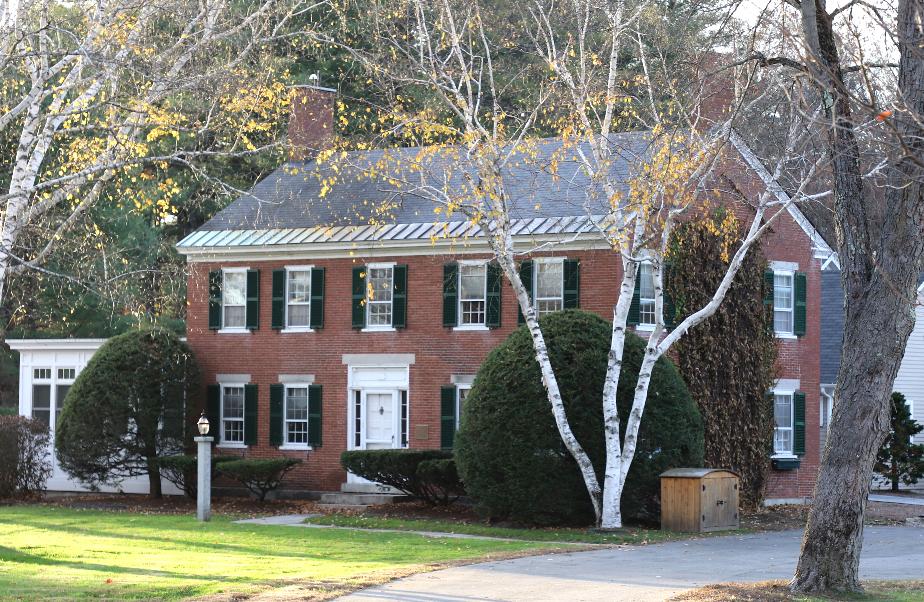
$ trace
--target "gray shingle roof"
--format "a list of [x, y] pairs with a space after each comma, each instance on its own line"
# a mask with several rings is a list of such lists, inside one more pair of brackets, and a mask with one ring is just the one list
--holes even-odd
[[[462, 179], [475, 171], [458, 159], [443, 155], [431, 155], [422, 160], [423, 171], [408, 168], [423, 151], [420, 147], [388, 150], [355, 151], [319, 165], [315, 161], [286, 163], [220, 212], [191, 236], [207, 231], [291, 229], [392, 224], [424, 224], [447, 220], [445, 214], [435, 215], [433, 201], [414, 189], [424, 184], [443, 188], [445, 177], [451, 190], [468, 189]], [[607, 199], [596, 193], [578, 167], [574, 148], [564, 149], [560, 139], [545, 139], [538, 142], [529, 162], [514, 160], [504, 178], [512, 202], [511, 217], [515, 219], [554, 218], [602, 213]], [[631, 173], [649, 154], [651, 139], [649, 132], [613, 134], [613, 171], [621, 182], [628, 182]], [[333, 176], [337, 179], [325, 194], [321, 194], [325, 181]], [[553, 175], [552, 163], [558, 165]], [[462, 221], [461, 215], [450, 219]]]

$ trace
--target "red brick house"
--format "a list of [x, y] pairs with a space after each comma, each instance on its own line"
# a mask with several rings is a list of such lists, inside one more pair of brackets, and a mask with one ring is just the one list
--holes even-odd
[[[460, 407], [484, 356], [518, 326], [518, 307], [511, 287], [489, 263], [488, 246], [464, 220], [436, 225], [428, 200], [410, 195], [400, 195], [374, 178], [340, 177], [340, 182], [323, 195], [316, 165], [309, 159], [286, 164], [177, 245], [189, 262], [187, 339], [199, 359], [207, 389], [207, 408], [220, 453], [262, 457], [284, 455], [304, 460], [287, 479], [286, 488], [299, 491], [366, 490], [372, 485], [342, 471], [338, 456], [347, 449], [451, 447]], [[767, 497], [773, 500], [799, 501], [811, 495], [819, 458], [819, 312], [821, 263], [834, 253], [795, 206], [769, 232], [762, 244], [774, 270], [775, 324], [780, 342], [780, 379], [774, 392], [777, 421], [773, 472]], [[577, 167], [560, 178], [534, 173], [513, 184], [517, 238], [531, 249], [548, 241], [556, 244], [523, 260], [521, 269], [540, 313], [576, 306], [610, 319], [618, 291], [620, 258], [588, 230], [582, 199], [587, 192]], [[753, 199], [768, 185], [781, 199], [786, 194], [736, 135], [719, 171], [725, 188], [731, 186], [740, 199]], [[330, 120], [329, 94], [317, 88], [309, 92], [311, 110], [294, 117], [293, 138], [325, 131], [317, 119]], [[649, 137], [643, 132], [616, 135], [623, 162], [613, 167], [628, 175], [634, 162], [645, 156]], [[631, 320], [640, 331], [651, 321], [652, 304], [643, 272]], [[353, 154], [353, 164], [377, 161], [379, 150]], [[542, 142], [540, 152], [555, 152], [557, 140]], [[388, 205], [387, 217], [374, 209]]]

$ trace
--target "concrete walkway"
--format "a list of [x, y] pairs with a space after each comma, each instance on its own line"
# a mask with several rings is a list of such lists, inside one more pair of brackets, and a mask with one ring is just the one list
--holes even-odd
[[[660, 601], [689, 589], [712, 583], [790, 578], [794, 570], [800, 543], [801, 531], [786, 531], [751, 535], [715, 537], [645, 546], [627, 546], [596, 551], [539, 556], [453, 568], [417, 575], [340, 598], [345, 602], [401, 601], [409, 602], [534, 601]], [[861, 572], [863, 578], [899, 579], [924, 578], [924, 528], [898, 527], [866, 527]]]
[[513, 538], [435, 531], [396, 529], [368, 528], [307, 523], [305, 519], [323, 516], [323, 514], [291, 514], [239, 520], [234, 522], [242, 524], [249, 524], [283, 526], [323, 529], [355, 530], [382, 533], [390, 533], [409, 534], [435, 538], [490, 540], [496, 541], [538, 543], [546, 544], [553, 543], [557, 545], [567, 546], [592, 547], [598, 545], [605, 546], [610, 544], [599, 544], [576, 542], [551, 542], [547, 540], [528, 540], [520, 538]]
[[882, 494], [875, 494], [871, 493], [868, 498], [870, 502], [876, 502], [900, 504], [918, 506], [924, 506], [924, 497], [918, 497]]

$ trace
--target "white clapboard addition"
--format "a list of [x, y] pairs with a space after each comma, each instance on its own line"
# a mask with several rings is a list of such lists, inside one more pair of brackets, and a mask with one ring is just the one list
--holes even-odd
[[[47, 491], [89, 491], [85, 485], [71, 477], [61, 469], [55, 456], [54, 443], [55, 430], [68, 389], [106, 339], [6, 339], [10, 348], [20, 353], [19, 386], [19, 415], [41, 420], [49, 426], [52, 442], [48, 448], [53, 461], [53, 472], [46, 485]], [[102, 492], [150, 493], [147, 475], [122, 480], [117, 486], [100, 487]], [[163, 480], [162, 491], [166, 494], [178, 494], [182, 493], [172, 484]]]
[[[894, 386], [894, 390], [904, 394], [912, 411], [913, 418], [919, 423], [924, 423], [924, 298], [924, 286], [919, 293], [919, 303], [916, 309], [916, 325], [908, 340], [906, 350]], [[915, 437], [915, 442], [924, 444], [924, 431]]]

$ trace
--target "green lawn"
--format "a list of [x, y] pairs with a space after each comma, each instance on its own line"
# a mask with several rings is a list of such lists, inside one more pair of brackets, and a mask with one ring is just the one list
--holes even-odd
[[[334, 514], [310, 518], [305, 521], [313, 524], [372, 529], [389, 529], [407, 531], [429, 531], [455, 533], [548, 542], [600, 544], [612, 544], [651, 543], [673, 539], [690, 537], [695, 534], [672, 533], [655, 529], [627, 528], [615, 533], [595, 533], [585, 529], [526, 529], [498, 527], [475, 523], [464, 523], [431, 519], [393, 518], [339, 515]], [[734, 532], [724, 532], [725, 535]]]
[[0, 506], [0, 599], [44, 600], [101, 597], [124, 599], [172, 599], [225, 592], [250, 593], [276, 587], [302, 585], [302, 596], [312, 597], [320, 590], [337, 591], [349, 586], [385, 580], [390, 575], [409, 572], [436, 563], [482, 559], [492, 555], [521, 553], [554, 546], [533, 543], [429, 538], [408, 534], [233, 524], [229, 518], [215, 517], [210, 523], [199, 523], [189, 516], [86, 511], [46, 506]]

